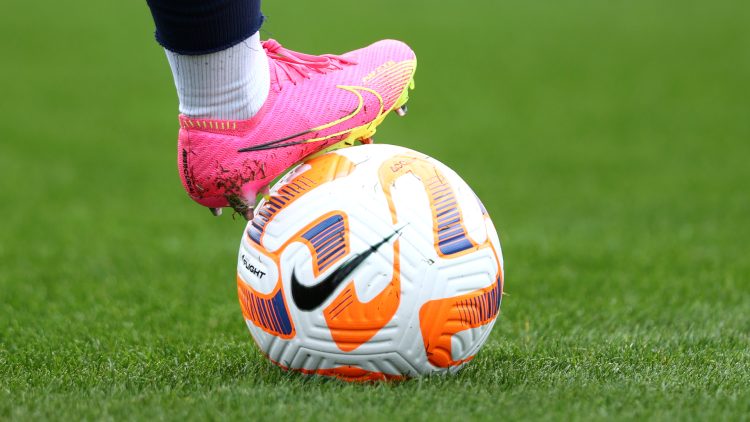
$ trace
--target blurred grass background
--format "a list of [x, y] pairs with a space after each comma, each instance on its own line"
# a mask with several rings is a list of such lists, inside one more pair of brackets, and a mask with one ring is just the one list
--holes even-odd
[[501, 317], [483, 353], [456, 378], [418, 380], [400, 385], [353, 386], [281, 373], [257, 353], [244, 327], [234, 290], [236, 250], [244, 223], [226, 216], [216, 219], [189, 201], [180, 186], [175, 164], [176, 96], [165, 56], [153, 39], [153, 28], [145, 1], [9, 3], [0, 16], [1, 64], [0, 149], [0, 419], [152, 419], [247, 417], [417, 419], [590, 419], [594, 418], [743, 419], [750, 413], [750, 220], [750, 81], [750, 3], [735, 0], [697, 1], [501, 1], [449, 2], [384, 0], [374, 4], [340, 1], [266, 2], [263, 37], [275, 37], [291, 49], [314, 53], [343, 52], [385, 37], [407, 40], [419, 55], [419, 67], [408, 119], [389, 118], [376, 135], [377, 142], [399, 144], [431, 154], [459, 172], [483, 199], [501, 233], [506, 261], [507, 292]]

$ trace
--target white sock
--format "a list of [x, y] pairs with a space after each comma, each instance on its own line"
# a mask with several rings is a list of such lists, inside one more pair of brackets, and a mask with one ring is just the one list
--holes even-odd
[[183, 55], [165, 50], [171, 68], [179, 99], [179, 112], [194, 118], [207, 118], [241, 120], [250, 118], [258, 112], [267, 98], [270, 86], [270, 79], [268, 59], [261, 45], [259, 34], [257, 33], [244, 41], [225, 50], [203, 55]]

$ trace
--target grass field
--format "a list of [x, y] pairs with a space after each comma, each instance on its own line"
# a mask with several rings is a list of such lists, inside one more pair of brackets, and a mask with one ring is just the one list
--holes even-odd
[[2, 46], [0, 127], [0, 419], [301, 419], [452, 420], [463, 418], [508, 420], [625, 419], [747, 419], [750, 414], [750, 119], [750, 3], [737, 0], [517, 1], [434, 2], [384, 0], [369, 6], [343, 1], [266, 3], [265, 37], [275, 37], [293, 49], [320, 53], [344, 51], [383, 37], [404, 38], [419, 54], [419, 69], [407, 119], [388, 118], [375, 140], [425, 151], [456, 169], [480, 195], [499, 229], [505, 252], [507, 292], [499, 322], [478, 358], [457, 376], [382, 385], [349, 385], [280, 372], [257, 352], [245, 328], [236, 298], [234, 275], [242, 220], [210, 218], [208, 211], [191, 203], [180, 187], [175, 165], [176, 97], [164, 54], [154, 41], [146, 2], [51, 2], [31, 7], [8, 3], [0, 16]]

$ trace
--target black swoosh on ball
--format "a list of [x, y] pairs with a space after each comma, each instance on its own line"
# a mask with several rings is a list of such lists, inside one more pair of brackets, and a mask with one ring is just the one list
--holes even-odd
[[318, 283], [311, 286], [307, 286], [300, 284], [293, 270], [291, 277], [291, 288], [292, 298], [298, 309], [305, 311], [312, 311], [320, 306], [330, 297], [340, 284], [348, 278], [369, 256], [377, 251], [379, 247], [388, 242], [399, 231], [396, 231], [390, 235], [363, 252], [354, 255], [348, 259], [338, 268]]

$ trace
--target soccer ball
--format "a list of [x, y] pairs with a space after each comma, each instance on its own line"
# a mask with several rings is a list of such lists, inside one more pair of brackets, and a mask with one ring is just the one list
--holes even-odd
[[300, 164], [273, 186], [268, 197], [259, 204], [254, 219], [247, 224], [239, 249], [237, 281], [240, 304], [248, 328], [262, 353], [281, 368], [351, 380], [401, 379], [435, 373], [453, 373], [473, 358], [486, 340], [498, 315], [503, 289], [503, 261], [498, 236], [485, 208], [467, 184], [452, 170], [432, 158], [409, 149], [387, 145], [363, 145], [330, 152]]

